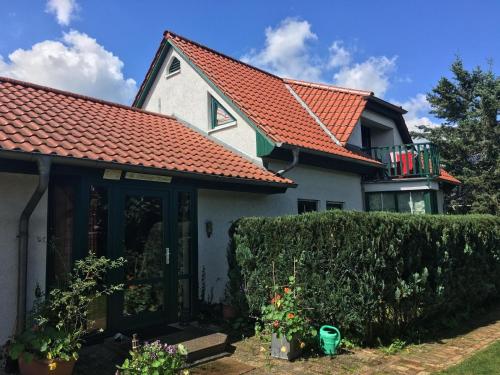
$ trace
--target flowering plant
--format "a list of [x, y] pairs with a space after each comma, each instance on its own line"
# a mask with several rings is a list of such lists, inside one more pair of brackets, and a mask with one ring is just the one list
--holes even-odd
[[263, 306], [261, 310], [261, 324], [257, 326], [257, 331], [262, 331], [265, 333], [275, 333], [278, 337], [285, 336], [289, 342], [294, 338], [300, 340], [300, 345], [302, 349], [305, 345], [304, 341], [317, 335], [317, 330], [310, 326], [310, 320], [305, 316], [305, 311], [300, 305], [302, 288], [296, 285], [295, 277], [290, 276], [288, 285], [284, 287], [274, 286], [272, 296], [269, 303]]
[[[117, 366], [118, 369], [123, 371], [119, 374], [126, 375], [143, 374], [166, 375], [173, 375], [178, 373], [184, 364], [187, 351], [183, 345], [173, 345], [163, 344], [158, 340], [151, 343], [146, 343], [130, 353], [131, 359], [127, 358], [121, 366]], [[186, 369], [186, 374], [190, 373]]]

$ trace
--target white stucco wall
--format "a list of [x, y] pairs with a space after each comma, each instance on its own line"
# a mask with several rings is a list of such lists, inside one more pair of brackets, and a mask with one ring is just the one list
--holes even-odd
[[[225, 102], [223, 98], [215, 92], [212, 88], [175, 50], [171, 49], [167, 55], [158, 75], [142, 108], [147, 110], [174, 116], [194, 126], [233, 147], [260, 163], [260, 159], [256, 155], [256, 141], [255, 130]], [[219, 101], [236, 120], [236, 125], [227, 127], [223, 126], [219, 129], [210, 130], [210, 115], [209, 94]], [[167, 71], [172, 57], [177, 57], [181, 62], [181, 69], [180, 73], [167, 77]]]
[[[0, 345], [4, 343], [10, 335], [14, 333], [16, 317], [17, 297], [18, 238], [17, 240], [19, 219], [21, 213], [36, 187], [38, 180], [37, 176], [20, 174], [0, 173], [0, 302]], [[45, 194], [31, 216], [29, 238], [28, 279], [28, 309], [33, 304], [35, 285], [40, 284], [42, 292], [45, 287], [46, 255], [47, 211], [47, 194]]]
[[[299, 165], [286, 175], [298, 183], [298, 187], [288, 189], [286, 193], [273, 195], [207, 190], [199, 190], [198, 195], [198, 242], [200, 289], [202, 271], [205, 267], [205, 285], [208, 296], [213, 292], [214, 302], [218, 302], [223, 297], [227, 276], [226, 252], [229, 239], [228, 232], [232, 222], [238, 218], [250, 216], [274, 216], [297, 213], [297, 199], [311, 199], [319, 201], [319, 210], [323, 212], [326, 208], [326, 201], [336, 201], [345, 202], [344, 209], [349, 210], [363, 210], [363, 203], [360, 176], [358, 175]], [[213, 224], [213, 234], [209, 239], [206, 234], [205, 225], [210, 220]], [[271, 168], [276, 170], [283, 167], [283, 163], [272, 163]]]

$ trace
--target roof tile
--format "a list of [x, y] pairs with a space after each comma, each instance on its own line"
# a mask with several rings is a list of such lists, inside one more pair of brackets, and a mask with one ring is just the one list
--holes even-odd
[[[175, 118], [152, 113], [121, 105], [15, 80], [0, 77], [0, 108], [0, 150], [15, 150], [96, 160], [115, 161], [122, 164], [140, 165], [176, 171], [186, 171], [208, 175], [258, 181], [267, 183], [292, 184], [289, 179], [279, 177], [216, 143], [179, 122]], [[28, 95], [31, 99], [31, 105], [23, 105]], [[34, 118], [44, 120], [37, 122]]]

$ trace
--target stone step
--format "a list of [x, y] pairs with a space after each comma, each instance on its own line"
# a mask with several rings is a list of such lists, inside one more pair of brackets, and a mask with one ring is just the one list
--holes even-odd
[[180, 342], [184, 345], [188, 352], [187, 361], [192, 363], [201, 361], [206, 358], [210, 357], [210, 358], [227, 355], [228, 336], [225, 334], [219, 332], [205, 335], [189, 340]]

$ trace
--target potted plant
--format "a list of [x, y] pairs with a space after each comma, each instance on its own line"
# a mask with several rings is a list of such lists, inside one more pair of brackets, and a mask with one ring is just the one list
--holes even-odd
[[30, 325], [25, 331], [14, 337], [9, 349], [10, 358], [18, 360], [21, 375], [42, 375], [46, 374], [61, 375], [68, 375], [72, 374], [79, 350], [93, 323], [89, 318], [90, 307], [95, 300], [102, 296], [110, 295], [123, 287], [118, 284], [105, 284], [105, 277], [108, 271], [120, 267], [124, 264], [124, 259], [112, 260], [89, 253], [88, 257], [75, 262], [75, 266], [62, 287], [52, 289], [43, 301], [41, 295], [31, 314]]
[[[171, 375], [178, 374], [184, 365], [187, 354], [185, 347], [182, 344], [174, 345], [163, 344], [158, 340], [151, 343], [145, 343], [141, 346], [130, 351], [130, 358], [127, 358], [121, 366], [116, 367], [120, 370], [115, 374], [120, 375], [150, 374], [165, 375]], [[186, 369], [185, 374], [189, 373]]]
[[310, 325], [310, 320], [305, 316], [305, 311], [300, 305], [301, 301], [300, 296], [302, 289], [295, 284], [295, 276], [290, 276], [288, 285], [283, 287], [274, 286], [272, 296], [270, 302], [262, 307], [261, 314], [261, 325], [256, 328], [266, 333], [271, 334], [271, 356], [279, 358], [292, 360], [300, 356], [307, 340], [317, 335], [316, 329]]

